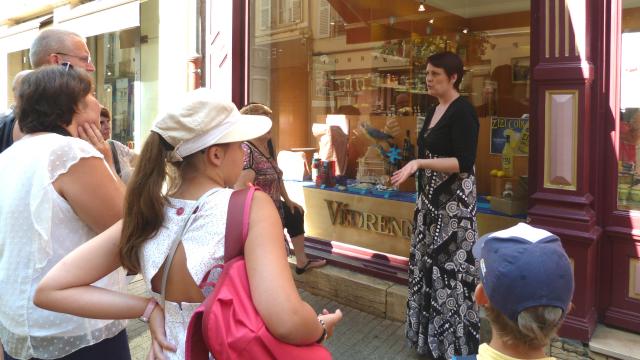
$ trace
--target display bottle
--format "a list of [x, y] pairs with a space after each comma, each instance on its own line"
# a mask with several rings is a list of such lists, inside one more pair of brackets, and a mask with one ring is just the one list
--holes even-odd
[[312, 181], [317, 182], [321, 160], [317, 152], [313, 154], [311, 175]]
[[415, 155], [414, 151], [414, 147], [410, 139], [410, 130], [406, 130], [406, 136], [403, 143], [402, 156], [405, 163], [405, 164], [414, 159]]
[[502, 169], [505, 177], [513, 177], [513, 150], [511, 146], [510, 137], [509, 135], [506, 135], [506, 141], [502, 153]]

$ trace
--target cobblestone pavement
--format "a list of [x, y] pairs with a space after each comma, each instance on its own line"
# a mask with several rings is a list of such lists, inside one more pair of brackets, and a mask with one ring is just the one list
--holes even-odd
[[[379, 318], [332, 301], [328, 299], [314, 295], [300, 289], [301, 297], [306, 301], [318, 312], [325, 308], [332, 310], [339, 308], [343, 311], [344, 318], [337, 328], [332, 338], [327, 341], [326, 345], [333, 355], [334, 359], [362, 360], [403, 359], [421, 359], [406, 345], [404, 335], [404, 324]], [[150, 338], [148, 330], [145, 324], [137, 320], [130, 320], [127, 329], [132, 357], [135, 360], [142, 360], [146, 358], [150, 344]], [[138, 277], [129, 284], [129, 292], [141, 295], [145, 294], [144, 282]]]

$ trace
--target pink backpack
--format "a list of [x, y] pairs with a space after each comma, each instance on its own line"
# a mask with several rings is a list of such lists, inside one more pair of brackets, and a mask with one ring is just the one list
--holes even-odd
[[227, 219], [223, 270], [213, 291], [195, 311], [190, 321], [186, 338], [186, 360], [208, 360], [210, 352], [216, 360], [239, 359], [313, 359], [332, 359], [329, 351], [320, 344], [297, 346], [285, 343], [277, 339], [270, 333], [252, 301], [243, 252], [248, 231], [250, 207], [256, 187], [250, 187], [232, 193], [229, 203]]

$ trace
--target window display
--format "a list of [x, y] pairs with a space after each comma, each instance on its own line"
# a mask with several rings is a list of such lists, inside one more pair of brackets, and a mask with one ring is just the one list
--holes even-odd
[[[504, 215], [521, 214], [526, 212], [530, 67], [529, 1], [515, 1], [507, 10], [491, 1], [482, 6], [472, 6], [467, 2], [424, 1], [425, 11], [419, 11], [415, 1], [386, 2], [374, 8], [369, 2], [341, 0], [288, 1], [252, 0], [250, 10], [249, 101], [266, 101], [274, 113], [274, 141], [278, 151], [295, 148], [322, 147], [311, 128], [316, 124], [330, 124], [329, 117], [342, 116], [347, 137], [346, 166], [336, 178], [336, 188], [357, 194], [389, 196], [394, 192], [415, 192], [415, 181], [406, 181], [398, 189], [390, 185], [390, 174], [415, 157], [416, 137], [423, 125], [425, 113], [438, 102], [426, 92], [426, 61], [429, 56], [442, 51], [453, 51], [464, 60], [464, 74], [459, 93], [474, 105], [480, 121], [480, 131], [476, 165], [478, 192], [487, 211], [496, 211]], [[295, 21], [282, 22], [283, 14], [300, 14]], [[321, 162], [314, 170], [323, 175], [323, 166]], [[320, 161], [335, 161], [320, 153]], [[492, 208], [497, 201], [504, 201], [506, 205]], [[335, 173], [335, 164], [326, 166]]]

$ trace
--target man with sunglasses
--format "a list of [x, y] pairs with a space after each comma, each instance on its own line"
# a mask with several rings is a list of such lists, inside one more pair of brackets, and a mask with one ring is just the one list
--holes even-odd
[[[46, 29], [41, 31], [32, 44], [30, 50], [30, 59], [31, 65], [34, 69], [43, 66], [56, 64], [74, 68], [83, 69], [88, 72], [94, 72], [95, 68], [92, 62], [91, 56], [84, 38], [73, 32], [60, 29]], [[13, 142], [19, 140], [23, 135], [20, 131], [16, 123], [15, 115], [13, 111], [0, 115], [0, 153], [13, 144]], [[18, 89], [14, 88], [14, 92]]]

